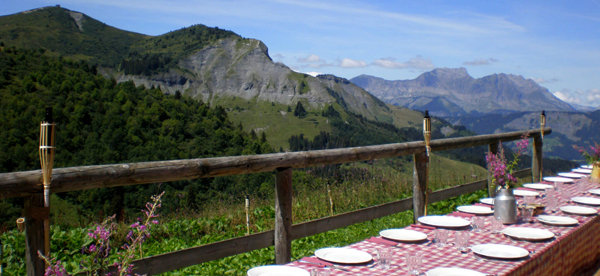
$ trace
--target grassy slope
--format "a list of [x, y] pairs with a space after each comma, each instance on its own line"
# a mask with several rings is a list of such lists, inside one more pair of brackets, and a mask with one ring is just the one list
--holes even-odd
[[295, 106], [290, 106], [291, 112], [287, 112], [289, 106], [280, 104], [272, 104], [268, 102], [247, 101], [240, 98], [221, 98], [214, 101], [214, 105], [221, 105], [227, 108], [228, 114], [230, 119], [237, 124], [242, 123], [245, 131], [255, 130], [258, 136], [261, 132], [265, 132], [268, 141], [276, 151], [280, 148], [287, 149], [289, 146], [288, 140], [291, 135], [298, 135], [302, 133], [307, 137], [312, 138], [322, 131], [330, 131], [331, 127], [327, 123], [327, 118], [323, 117], [315, 111], [309, 111], [309, 115], [302, 119], [294, 116], [293, 113]]
[[70, 58], [87, 60], [107, 66], [116, 66], [129, 50], [130, 46], [148, 38], [148, 36], [136, 33], [121, 30], [110, 26], [84, 15], [82, 20], [83, 32], [79, 28], [76, 22], [66, 9], [58, 7], [47, 7], [38, 10], [10, 15], [0, 17], [0, 40], [7, 46], [14, 46], [24, 48], [42, 48], [47, 50], [49, 55], [63, 55]]
[[422, 128], [423, 116], [422, 112], [412, 110], [402, 107], [387, 104], [392, 112], [391, 117], [392, 115], [393, 122], [392, 122], [395, 126], [399, 128], [408, 127], [415, 127]]

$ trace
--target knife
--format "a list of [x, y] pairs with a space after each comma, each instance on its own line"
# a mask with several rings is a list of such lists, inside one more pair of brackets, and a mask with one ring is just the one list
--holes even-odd
[[349, 270], [345, 268], [335, 265], [327, 265], [320, 263], [314, 262], [303, 260], [299, 260], [299, 262], [310, 264], [317, 265], [324, 265], [326, 267], [332, 268], [344, 271], [349, 272]]

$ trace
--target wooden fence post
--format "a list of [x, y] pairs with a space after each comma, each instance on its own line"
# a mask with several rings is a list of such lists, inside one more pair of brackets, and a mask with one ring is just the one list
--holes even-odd
[[43, 276], [45, 272], [45, 264], [43, 260], [38, 257], [38, 251], [43, 253], [45, 249], [44, 237], [44, 217], [49, 215], [48, 208], [44, 208], [44, 196], [41, 192], [27, 197], [25, 201], [25, 217], [26, 251], [26, 258], [27, 276]]
[[414, 155], [413, 186], [413, 198], [414, 220], [416, 222], [418, 218], [424, 215], [426, 204], [427, 183], [428, 173], [427, 171], [429, 159], [426, 152], [422, 152]]
[[542, 148], [543, 144], [542, 140], [541, 135], [538, 135], [533, 137], [533, 143], [532, 166], [532, 182], [538, 182], [542, 181], [542, 175], [543, 163], [542, 159], [543, 157]]
[[275, 264], [283, 264], [291, 262], [292, 220], [292, 168], [276, 168], [276, 186], [275, 209], [275, 223], [274, 236], [275, 258]]
[[[493, 177], [491, 171], [490, 173], [489, 168], [487, 168], [488, 170], [488, 182], [487, 186], [488, 190], [488, 196], [491, 197], [495, 197], [495, 193], [493, 189], [492, 178]], [[488, 146], [488, 151], [495, 155], [496, 154], [498, 153], [499, 143], [497, 142], [493, 142], [495, 143], [490, 143]]]

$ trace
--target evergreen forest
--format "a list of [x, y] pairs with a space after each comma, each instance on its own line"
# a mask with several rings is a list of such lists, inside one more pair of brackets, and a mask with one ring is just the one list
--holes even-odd
[[[39, 169], [39, 124], [42, 120], [47, 106], [52, 106], [57, 127], [55, 167], [61, 167], [194, 158], [268, 153], [273, 151], [265, 137], [242, 131], [242, 126], [232, 124], [228, 119], [226, 111], [220, 106], [211, 107], [204, 103], [179, 95], [164, 95], [158, 87], [135, 86], [133, 82], [118, 83], [113, 79], [108, 79], [97, 73], [96, 67], [82, 61], [78, 62], [44, 55], [44, 50], [18, 49], [11, 47], [0, 50], [0, 172], [10, 172]], [[117, 214], [120, 220], [137, 211], [152, 194], [160, 190], [166, 190], [164, 210], [168, 212], [181, 208], [197, 209], [205, 199], [248, 194], [259, 195], [263, 192], [271, 190], [273, 178], [269, 173], [247, 175], [143, 185], [73, 192], [57, 195], [76, 207], [81, 223], [96, 221], [109, 214]], [[22, 198], [0, 201], [0, 218], [3, 227], [14, 227], [14, 221], [21, 211]]]

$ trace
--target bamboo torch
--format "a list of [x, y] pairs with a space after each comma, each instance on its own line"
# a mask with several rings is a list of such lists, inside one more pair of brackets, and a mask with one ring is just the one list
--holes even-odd
[[427, 111], [426, 109], [425, 114], [423, 121], [423, 133], [425, 141], [427, 153], [427, 155], [428, 157], [431, 149], [430, 147], [431, 131], [431, 119], [428, 113], [428, 109]]
[[544, 130], [546, 123], [546, 119], [545, 110], [543, 110], [541, 114], [540, 123], [541, 136], [542, 140], [544, 136]]
[[246, 235], [249, 235], [250, 233], [250, 224], [249, 209], [249, 205], [250, 205], [249, 201], [249, 197], [247, 194], [245, 198], [245, 203], [246, 219], [246, 223], [247, 231]]
[[[41, 122], [40, 129], [40, 144], [39, 149], [41, 166], [43, 178], [44, 194], [44, 207], [49, 209], [50, 203], [50, 192], [51, 178], [55, 152], [55, 124], [52, 118], [52, 107], [47, 107], [44, 121]], [[45, 242], [45, 256], [50, 258], [50, 228], [49, 215], [44, 220]]]

